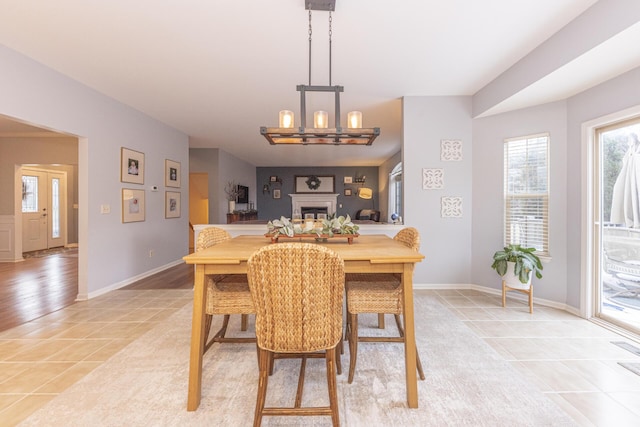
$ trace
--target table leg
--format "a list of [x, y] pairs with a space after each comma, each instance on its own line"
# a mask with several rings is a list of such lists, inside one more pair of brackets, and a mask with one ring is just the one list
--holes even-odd
[[190, 357], [189, 378], [187, 411], [194, 411], [199, 407], [201, 396], [202, 361], [204, 346], [203, 336], [205, 320], [205, 303], [206, 297], [204, 265], [198, 263], [195, 267], [193, 306]]
[[418, 408], [417, 372], [416, 361], [417, 356], [414, 317], [413, 290], [413, 284], [412, 280], [414, 263], [405, 263], [402, 276], [403, 296], [403, 310], [405, 325], [405, 358], [406, 378], [407, 400], [409, 408]]

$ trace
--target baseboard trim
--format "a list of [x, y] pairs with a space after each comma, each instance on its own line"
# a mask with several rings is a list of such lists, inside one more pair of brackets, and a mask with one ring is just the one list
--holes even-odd
[[86, 294], [78, 294], [75, 301], [85, 301], [102, 295], [114, 290], [120, 289], [136, 282], [137, 281], [148, 277], [185, 262], [181, 259], [179, 259], [164, 265], [140, 274], [126, 279], [125, 280]]
[[[473, 284], [414, 284], [414, 290], [475, 290], [493, 295], [502, 296], [502, 290]], [[583, 317], [578, 309], [563, 303], [535, 297], [535, 288], [533, 300], [535, 304], [542, 306], [549, 307], [565, 311], [578, 317]], [[518, 292], [510, 292], [506, 294], [508, 299], [516, 300], [526, 302], [528, 301], [528, 297]]]

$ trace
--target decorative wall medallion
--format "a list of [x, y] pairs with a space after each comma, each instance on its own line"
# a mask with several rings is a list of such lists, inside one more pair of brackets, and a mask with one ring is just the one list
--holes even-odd
[[422, 183], [423, 189], [442, 189], [444, 186], [444, 169], [429, 169], [423, 168], [423, 181]]
[[441, 217], [445, 218], [450, 217], [458, 218], [462, 217], [462, 197], [451, 197], [443, 196], [441, 199]]
[[462, 156], [462, 141], [458, 140], [441, 140], [441, 161], [461, 161], [463, 157]]

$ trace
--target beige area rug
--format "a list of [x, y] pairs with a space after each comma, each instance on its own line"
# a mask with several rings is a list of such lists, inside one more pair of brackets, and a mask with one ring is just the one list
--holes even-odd
[[[524, 378], [432, 296], [416, 295], [418, 347], [428, 379], [419, 382], [419, 409], [407, 409], [404, 376], [403, 348], [398, 344], [365, 343], [360, 345], [355, 378], [353, 384], [347, 384], [348, 348], [343, 356], [343, 373], [338, 379], [341, 425], [347, 426], [574, 426], [570, 418], [533, 385]], [[257, 364], [254, 344], [215, 344], [204, 357], [202, 401], [198, 411], [186, 412], [191, 309], [190, 304], [131, 344], [23, 422], [22, 426], [252, 426], [257, 386]], [[290, 404], [294, 399], [299, 360], [279, 360], [270, 381], [267, 404]], [[309, 360], [307, 368], [304, 403], [327, 404], [324, 360]], [[330, 417], [265, 417], [264, 426], [330, 425]], [[361, 331], [375, 324], [376, 316], [360, 316]], [[232, 316], [231, 332], [239, 331], [237, 316]], [[390, 320], [385, 333], [396, 332]], [[212, 331], [221, 321], [216, 315]]]

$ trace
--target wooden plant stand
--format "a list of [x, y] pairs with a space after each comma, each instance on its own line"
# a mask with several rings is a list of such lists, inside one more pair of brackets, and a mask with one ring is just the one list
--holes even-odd
[[502, 280], [502, 306], [506, 308], [506, 292], [512, 290], [521, 292], [528, 295], [529, 311], [532, 315], [533, 311], [533, 285], [531, 284], [529, 285], [529, 289], [525, 289], [513, 288], [507, 285], [505, 280]]

